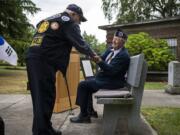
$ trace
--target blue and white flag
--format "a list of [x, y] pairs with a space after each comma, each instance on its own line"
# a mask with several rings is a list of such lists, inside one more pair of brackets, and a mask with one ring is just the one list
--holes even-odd
[[17, 66], [17, 62], [18, 58], [16, 52], [14, 50], [6, 41], [1, 35], [0, 37], [0, 60], [3, 60], [9, 63], [10, 64], [15, 66], [16, 64]]

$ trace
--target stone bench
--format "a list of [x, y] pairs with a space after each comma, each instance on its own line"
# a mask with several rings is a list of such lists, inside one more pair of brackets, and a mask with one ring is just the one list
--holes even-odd
[[130, 64], [127, 75], [127, 80], [128, 88], [127, 90], [123, 89], [111, 90], [104, 90], [102, 89], [95, 93], [95, 98], [97, 98], [97, 103], [100, 104], [104, 104], [103, 117], [103, 127], [102, 134], [105, 135], [140, 135], [144, 133], [141, 133], [141, 126], [140, 126], [142, 122], [140, 114], [141, 103], [144, 89], [144, 85], [146, 78], [147, 69], [147, 65], [145, 61], [144, 62], [144, 57], [143, 53], [138, 55], [130, 57]]

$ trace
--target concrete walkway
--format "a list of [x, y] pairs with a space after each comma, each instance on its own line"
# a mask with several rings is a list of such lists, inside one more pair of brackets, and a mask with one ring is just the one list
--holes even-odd
[[[30, 95], [0, 95], [0, 116], [4, 119], [5, 123], [5, 135], [32, 135], [31, 131], [32, 123], [32, 107]], [[63, 131], [63, 135], [100, 135], [102, 122], [102, 118], [103, 106], [101, 105], [97, 105], [95, 100], [94, 105], [96, 110], [98, 110], [99, 118], [97, 119], [92, 119], [92, 123], [90, 124], [75, 124], [69, 123], [69, 112], [58, 113], [53, 115], [52, 119], [54, 127]], [[166, 107], [164, 106], [171, 107], [180, 107], [180, 95], [170, 95], [161, 90], [146, 90], [144, 93], [142, 106], [153, 106]], [[79, 109], [75, 109], [77, 110], [74, 110], [76, 116], [79, 112]]]

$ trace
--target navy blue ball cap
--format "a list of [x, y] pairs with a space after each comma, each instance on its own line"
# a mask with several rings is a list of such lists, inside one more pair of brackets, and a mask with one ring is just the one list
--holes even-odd
[[125, 34], [127, 33], [125, 33], [120, 29], [119, 29], [115, 32], [114, 36], [120, 37], [126, 40], [127, 40], [128, 36]]
[[81, 8], [75, 4], [71, 4], [69, 5], [68, 5], [66, 9], [70, 10], [76, 13], [80, 16], [82, 22], [84, 22], [88, 20], [83, 16], [83, 12]]

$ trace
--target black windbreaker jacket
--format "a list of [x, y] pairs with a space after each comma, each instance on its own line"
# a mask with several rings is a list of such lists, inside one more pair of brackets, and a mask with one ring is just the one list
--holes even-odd
[[90, 49], [89, 45], [85, 42], [81, 35], [80, 29], [78, 24], [76, 24], [66, 12], [64, 12], [55, 15], [43, 20], [37, 24], [37, 30], [35, 34], [31, 45], [27, 52], [26, 56], [27, 60], [29, 58], [35, 58], [40, 57], [44, 59], [50, 64], [55, 67], [56, 70], [60, 70], [65, 76], [69, 61], [70, 55], [71, 50], [73, 46], [81, 53], [85, 54], [92, 57], [95, 53]]

